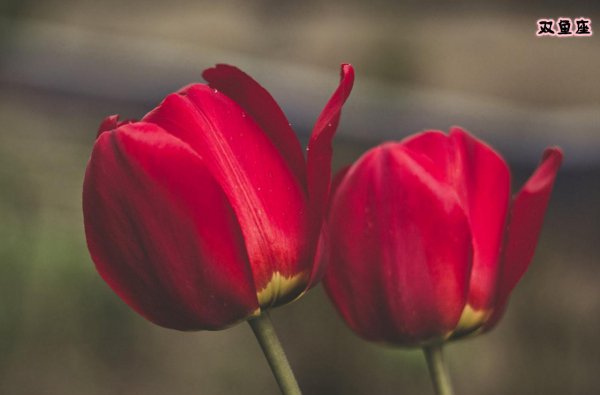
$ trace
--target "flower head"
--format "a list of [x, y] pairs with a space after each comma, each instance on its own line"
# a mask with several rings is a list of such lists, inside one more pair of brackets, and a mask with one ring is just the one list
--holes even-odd
[[369, 151], [337, 177], [337, 190], [332, 198], [329, 220], [329, 264], [324, 281], [327, 292], [349, 326], [366, 339], [401, 345], [421, 345], [459, 337], [490, 329], [501, 317], [512, 290], [525, 272], [533, 255], [556, 174], [562, 159], [562, 152], [557, 148], [547, 149], [538, 168], [512, 200], [510, 194], [510, 172], [504, 160], [489, 146], [457, 127], [447, 135], [436, 130], [417, 134], [398, 143], [386, 143]]
[[158, 325], [181, 330], [219, 329], [258, 314], [261, 310], [288, 302], [298, 297], [320, 279], [322, 270], [315, 257], [330, 186], [331, 142], [339, 120], [341, 109], [352, 88], [354, 74], [351, 65], [343, 65], [340, 84], [315, 124], [305, 160], [300, 144], [286, 117], [269, 93], [246, 74], [232, 66], [218, 65], [202, 73], [208, 84], [192, 84], [166, 97], [160, 105], [138, 121], [118, 122], [118, 116], [108, 117], [101, 125], [84, 180], [83, 207], [86, 234], [89, 250], [98, 271], [115, 292], [136, 311]]

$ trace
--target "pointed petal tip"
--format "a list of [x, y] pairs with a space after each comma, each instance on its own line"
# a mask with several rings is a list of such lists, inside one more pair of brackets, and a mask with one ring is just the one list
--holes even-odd
[[211, 80], [219, 74], [224, 73], [232, 73], [230, 72], [246, 74], [238, 68], [234, 66], [228, 64], [222, 63], [218, 63], [213, 66], [206, 69], [202, 72], [202, 76], [207, 82], [211, 83]]
[[491, 145], [487, 142], [475, 136], [462, 127], [454, 125], [450, 129], [449, 136], [454, 139], [458, 138], [467, 139], [463, 141], [469, 140], [474, 143], [488, 150], [495, 155], [502, 161], [505, 166], [507, 171], [509, 171], [507, 162], [501, 154]]
[[545, 149], [542, 155], [541, 162], [531, 177], [523, 187], [523, 190], [526, 190], [532, 193], [549, 187], [551, 189], [558, 170], [562, 163], [563, 159], [563, 152], [561, 148], [556, 146], [552, 146]]
[[119, 122], [120, 115], [115, 114], [106, 117], [101, 123], [99, 127], [98, 131], [96, 135], [96, 140], [104, 132], [113, 130], [123, 125], [133, 123], [138, 121], [135, 119], [126, 119]]
[[344, 87], [344, 95], [346, 99], [351, 91], [354, 83], [355, 75], [354, 67], [348, 63], [341, 64], [340, 77], [341, 81], [340, 85]]
[[454, 125], [449, 128], [448, 137], [456, 139], [457, 138], [466, 138], [477, 142], [493, 150], [493, 149], [490, 145], [476, 137], [464, 128], [458, 125]]
[[118, 121], [120, 116], [118, 114], [115, 114], [108, 116], [102, 120], [98, 128], [97, 135], [96, 133], [96, 138], [98, 138], [103, 132], [108, 131], [115, 129], [118, 125], [119, 121]]
[[353, 66], [349, 63], [342, 63], [341, 66], [341, 76], [344, 77], [346, 76], [350, 78], [354, 79], [355, 71]]
[[458, 134], [466, 135], [470, 135], [470, 133], [464, 128], [460, 126], [456, 125], [452, 125], [450, 128], [449, 133], [449, 135]]
[[547, 163], [549, 167], [550, 174], [555, 174], [560, 166], [561, 166], [564, 159], [564, 155], [563, 151], [560, 147], [556, 146], [552, 146], [545, 149], [542, 156], [542, 165]]
[[558, 146], [552, 146], [545, 149], [542, 158], [543, 161], [549, 158], [560, 163], [562, 163], [562, 161], [564, 157], [564, 153], [562, 149]]

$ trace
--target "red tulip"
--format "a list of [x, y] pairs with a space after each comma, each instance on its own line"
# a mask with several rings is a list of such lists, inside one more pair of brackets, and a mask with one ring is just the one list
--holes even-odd
[[354, 73], [351, 65], [343, 65], [340, 84], [318, 119], [309, 142], [306, 161], [296, 136], [284, 114], [267, 91], [242, 71], [232, 66], [219, 65], [202, 73], [208, 84], [192, 84], [166, 97], [162, 103], [139, 121], [118, 122], [118, 116], [108, 117], [101, 125], [84, 180], [83, 206], [87, 243], [98, 272], [123, 300], [144, 317], [161, 326], [182, 330], [219, 329], [260, 314], [262, 310], [288, 302], [300, 296], [320, 279], [323, 269], [314, 261], [330, 185], [331, 141], [338, 124], [341, 109], [352, 88]]
[[421, 346], [490, 329], [502, 315], [512, 290], [525, 272], [533, 255], [556, 174], [562, 159], [560, 148], [547, 148], [540, 165], [518, 194], [510, 200], [510, 173], [506, 163], [491, 147], [456, 127], [447, 135], [438, 131], [421, 132], [398, 143], [387, 143], [369, 151], [339, 177], [339, 185], [333, 197], [329, 221], [330, 245], [329, 264], [324, 281], [327, 292], [344, 319], [353, 330], [366, 339], [400, 345]]

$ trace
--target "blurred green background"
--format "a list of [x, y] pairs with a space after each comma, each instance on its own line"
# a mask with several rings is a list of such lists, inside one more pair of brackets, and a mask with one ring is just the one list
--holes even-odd
[[[221, 332], [179, 333], [154, 326], [133, 313], [113, 294], [96, 273], [85, 246], [80, 197], [84, 171], [99, 122], [108, 114], [119, 113], [126, 118], [143, 116], [167, 94], [192, 81], [199, 81], [201, 70], [219, 62], [232, 63], [249, 72], [275, 95], [304, 142], [318, 113], [337, 83], [339, 63], [353, 62], [358, 76], [335, 142], [335, 168], [356, 159], [366, 148], [427, 128], [445, 129], [457, 123], [494, 145], [511, 164], [516, 188], [532, 172], [545, 145], [561, 145], [566, 152], [533, 265], [514, 293], [509, 310], [498, 328], [487, 335], [451, 344], [446, 350], [458, 394], [590, 394], [600, 392], [600, 203], [600, 43], [597, 34], [590, 38], [535, 38], [537, 18], [588, 17], [600, 24], [600, 4], [588, 1], [529, 3], [514, 1], [347, 1], [343, 5], [317, 0], [292, 3], [268, 0], [214, 2], [179, 0], [169, 2], [121, 1], [0, 1], [0, 394], [277, 394], [276, 384], [248, 326], [243, 324]], [[346, 328], [319, 287], [300, 300], [271, 313], [305, 394], [432, 394], [424, 359], [418, 350], [388, 349], [362, 341]]]

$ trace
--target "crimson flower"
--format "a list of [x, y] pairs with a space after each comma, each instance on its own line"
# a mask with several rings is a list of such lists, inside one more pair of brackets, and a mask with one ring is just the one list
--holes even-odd
[[166, 97], [160, 105], [138, 121], [118, 122], [118, 116], [108, 117], [102, 124], [86, 172], [83, 189], [83, 210], [88, 249], [100, 275], [125, 302], [148, 320], [165, 327], [181, 330], [219, 329], [258, 315], [262, 310], [294, 300], [319, 281], [323, 271], [315, 257], [330, 187], [331, 141], [338, 125], [341, 109], [352, 88], [354, 73], [351, 65], [341, 65], [341, 82], [316, 122], [308, 145], [306, 161], [300, 144], [286, 117], [270, 94], [249, 76], [233, 66], [218, 65], [202, 73], [208, 84], [191, 84]]
[[488, 330], [501, 318], [512, 290], [526, 271], [533, 255], [556, 174], [562, 160], [560, 148], [547, 148], [538, 168], [512, 200], [510, 196], [510, 173], [506, 163], [491, 147], [456, 127], [447, 135], [438, 131], [429, 131], [414, 135], [398, 143], [386, 143], [369, 151], [335, 179], [339, 185], [332, 199], [329, 220], [330, 242], [329, 265], [324, 280], [327, 292], [349, 326], [361, 336], [369, 340], [408, 346], [423, 346]]

